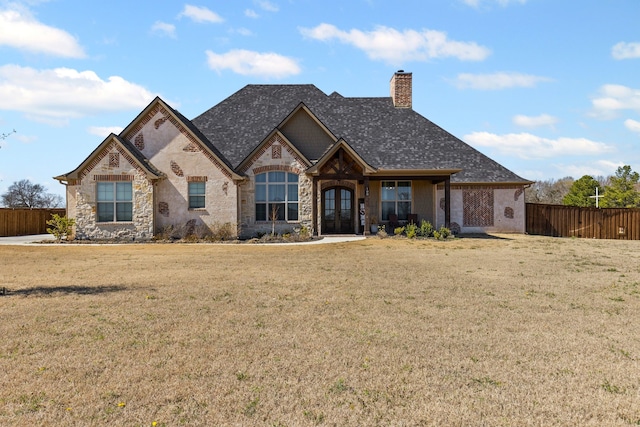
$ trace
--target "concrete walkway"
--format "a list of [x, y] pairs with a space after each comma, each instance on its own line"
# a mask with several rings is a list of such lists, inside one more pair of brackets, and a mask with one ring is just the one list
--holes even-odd
[[[355, 235], [333, 235], [329, 236], [325, 236], [321, 239], [306, 242], [288, 243], [264, 243], [264, 245], [302, 245], [323, 244], [338, 243], [354, 241], [365, 240], [365, 236]], [[18, 236], [4, 237], [0, 237], [0, 245], [37, 245], [46, 240], [50, 241], [55, 239], [51, 234], [43, 234], [41, 235]]]
[[0, 237], [0, 245], [23, 245], [38, 244], [43, 241], [48, 240], [55, 240], [54, 236], [50, 234], [43, 234], [39, 235], [16, 236], [4, 237]]

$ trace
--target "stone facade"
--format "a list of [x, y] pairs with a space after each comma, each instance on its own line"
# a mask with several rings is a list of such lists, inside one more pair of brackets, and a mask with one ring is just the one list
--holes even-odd
[[252, 237], [258, 234], [271, 233], [273, 225], [272, 221], [257, 221], [255, 211], [255, 178], [257, 174], [273, 171], [281, 171], [294, 173], [299, 176], [298, 189], [299, 212], [297, 221], [276, 221], [275, 228], [277, 233], [288, 232], [305, 227], [313, 231], [312, 216], [313, 195], [312, 190], [312, 179], [302, 172], [307, 168], [302, 159], [280, 134], [275, 134], [254, 155], [252, 159], [244, 166], [243, 171], [248, 178], [240, 187], [240, 210], [242, 214], [240, 228], [240, 237]]
[[[153, 184], [140, 169], [136, 167], [127, 160], [128, 154], [113, 142], [107, 147], [103, 151], [82, 174], [82, 178], [74, 183], [70, 183], [67, 188], [67, 204], [69, 211], [68, 216], [76, 218], [75, 233], [75, 239], [149, 239], [153, 237], [154, 230], [153, 197]], [[131, 181], [133, 193], [133, 217], [131, 222], [97, 222], [97, 206], [96, 197], [97, 185], [98, 181]]]

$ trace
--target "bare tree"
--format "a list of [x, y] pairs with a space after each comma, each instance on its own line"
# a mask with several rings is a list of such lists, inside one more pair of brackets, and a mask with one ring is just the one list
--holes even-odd
[[2, 203], [5, 207], [16, 208], [52, 208], [62, 206], [63, 202], [63, 198], [56, 194], [47, 193], [45, 187], [39, 184], [32, 184], [29, 180], [25, 179], [20, 181], [15, 182], [8, 188], [7, 192], [0, 196]]
[[5, 139], [11, 135], [11, 134], [16, 133], [16, 131], [15, 129], [11, 131], [13, 132], [5, 133], [0, 133], [0, 141]]
[[574, 181], [573, 177], [565, 177], [558, 180], [553, 179], [542, 181], [536, 181], [531, 187], [526, 190], [525, 199], [527, 203], [555, 204], [562, 205], [563, 203], [563, 199], [568, 193]]

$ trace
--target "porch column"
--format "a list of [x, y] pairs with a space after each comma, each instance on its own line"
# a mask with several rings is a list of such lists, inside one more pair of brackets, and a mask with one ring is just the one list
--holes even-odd
[[365, 191], [364, 202], [364, 213], [365, 219], [364, 226], [363, 235], [367, 236], [370, 232], [370, 224], [369, 205], [370, 195], [369, 180], [368, 176], [364, 178], [364, 187]]
[[312, 229], [313, 234], [317, 236], [319, 235], [318, 230], [319, 230], [318, 223], [318, 218], [317, 195], [317, 191], [318, 187], [317, 182], [317, 177], [314, 176], [312, 180], [312, 194], [313, 192], [312, 201], [312, 217], [313, 231]]
[[450, 228], [451, 209], [450, 196], [451, 198], [450, 181], [450, 177], [447, 177], [444, 182], [445, 198], [445, 226], [446, 228]]

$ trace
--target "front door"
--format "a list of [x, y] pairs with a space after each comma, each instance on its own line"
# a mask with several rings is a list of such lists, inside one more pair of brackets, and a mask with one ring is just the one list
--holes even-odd
[[354, 204], [353, 191], [344, 187], [333, 187], [323, 191], [322, 196], [322, 232], [327, 234], [336, 233], [354, 233]]

